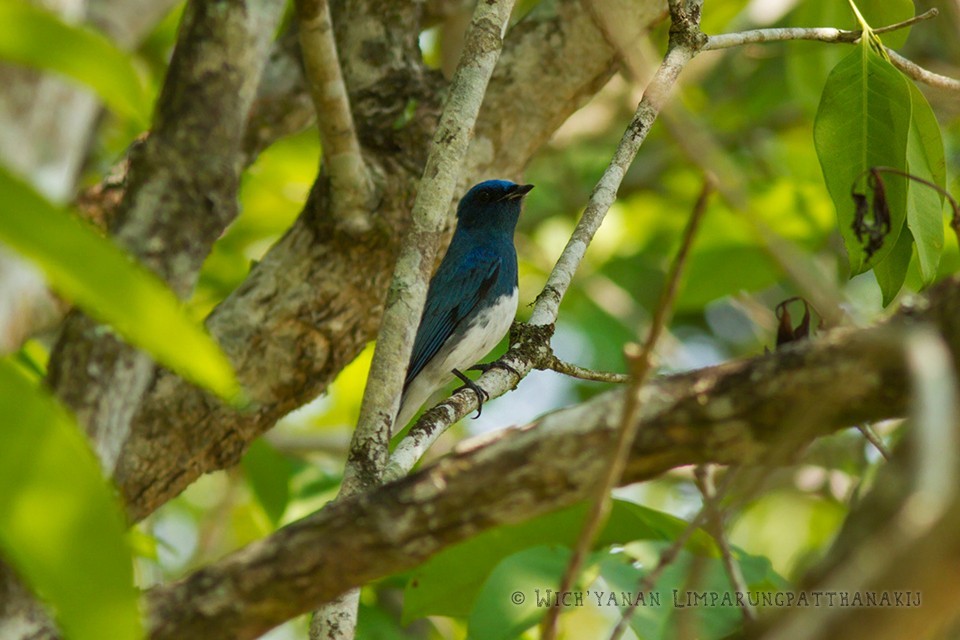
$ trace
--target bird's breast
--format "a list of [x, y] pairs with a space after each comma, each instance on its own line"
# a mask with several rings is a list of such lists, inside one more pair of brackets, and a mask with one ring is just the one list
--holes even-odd
[[448, 371], [454, 368], [461, 369], [477, 363], [497, 345], [509, 329], [515, 317], [518, 305], [518, 291], [515, 287], [511, 293], [500, 296], [477, 311], [476, 315], [459, 328], [449, 342], [452, 347], [441, 370]]

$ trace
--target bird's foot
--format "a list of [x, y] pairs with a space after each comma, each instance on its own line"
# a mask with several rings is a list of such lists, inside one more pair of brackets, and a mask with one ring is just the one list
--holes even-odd
[[481, 373], [485, 373], [491, 369], [498, 368], [505, 370], [515, 375], [519, 379], [522, 377], [518, 371], [510, 365], [509, 365], [498, 360], [490, 363], [479, 363], [468, 368], [468, 370], [480, 371]]
[[474, 419], [479, 418], [481, 414], [484, 400], [489, 400], [489, 394], [459, 370], [453, 368], [452, 373], [462, 381], [465, 385], [453, 391], [456, 393], [461, 390], [466, 389], [472, 390], [476, 397], [478, 406], [477, 409], [477, 413]]

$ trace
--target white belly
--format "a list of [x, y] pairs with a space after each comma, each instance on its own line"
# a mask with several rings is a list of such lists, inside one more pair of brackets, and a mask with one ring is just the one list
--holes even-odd
[[490, 307], [476, 316], [470, 323], [455, 344], [445, 344], [436, 355], [412, 381], [403, 397], [395, 426], [395, 432], [405, 425], [436, 390], [446, 385], [453, 376], [452, 369], [464, 369], [477, 363], [497, 345], [509, 329], [515, 317], [518, 304], [518, 292], [515, 287], [511, 295], [502, 296]]

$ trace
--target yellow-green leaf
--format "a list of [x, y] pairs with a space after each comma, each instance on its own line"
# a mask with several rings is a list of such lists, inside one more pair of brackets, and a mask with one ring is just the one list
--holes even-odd
[[0, 0], [0, 59], [61, 73], [91, 88], [111, 109], [135, 119], [140, 124], [145, 126], [148, 120], [150, 104], [141, 78], [131, 61], [131, 55], [120, 50], [104, 36], [92, 30], [66, 24], [57, 15], [21, 1]]
[[231, 365], [218, 346], [203, 329], [188, 317], [176, 296], [157, 276], [137, 263], [110, 241], [101, 237], [71, 213], [54, 206], [23, 182], [0, 168], [0, 240], [40, 267], [53, 288], [74, 301], [92, 315], [109, 324], [127, 340], [149, 352], [157, 361], [190, 380], [228, 399], [237, 397], [239, 390]]
[[100, 468], [72, 417], [8, 360], [0, 360], [0, 539], [3, 555], [36, 592], [51, 605], [66, 637], [72, 640], [134, 639], [142, 637], [138, 608], [138, 594], [133, 585], [132, 559], [126, 541], [124, 517], [111, 489], [103, 479]]

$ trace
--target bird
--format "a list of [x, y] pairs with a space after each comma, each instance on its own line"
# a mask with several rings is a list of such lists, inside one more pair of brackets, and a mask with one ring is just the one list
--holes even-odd
[[[446, 253], [431, 280], [406, 375], [396, 425], [402, 429], [437, 389], [441, 388], [455, 375], [478, 396], [478, 415], [487, 394], [459, 370], [475, 364], [500, 342], [513, 322], [518, 304], [518, 279], [517, 256], [513, 238], [524, 198], [535, 186], [531, 184], [520, 185], [507, 180], [496, 179], [480, 182], [471, 188], [458, 203], [456, 228]], [[483, 371], [491, 365], [476, 365]]]

